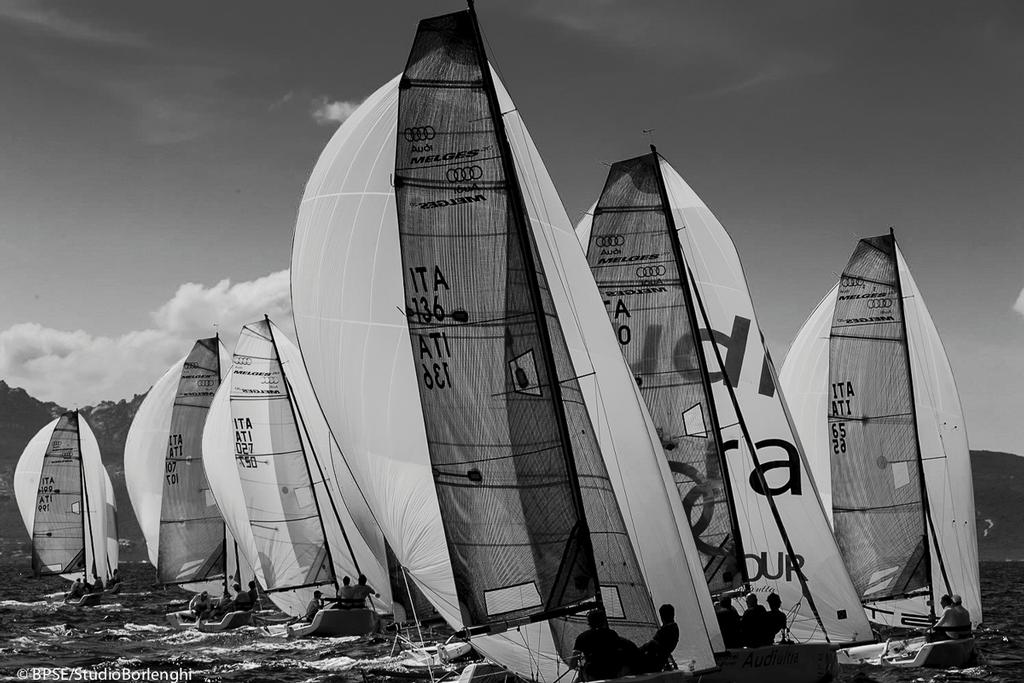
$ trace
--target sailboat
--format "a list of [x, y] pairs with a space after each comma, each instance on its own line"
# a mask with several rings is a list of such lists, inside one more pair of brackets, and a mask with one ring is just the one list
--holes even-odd
[[[372, 606], [360, 609], [321, 609], [309, 624], [276, 630], [296, 637], [310, 635], [335, 636], [368, 634], [380, 628], [379, 613], [389, 612], [391, 600], [382, 537], [365, 523], [357, 525], [354, 518], [361, 518], [358, 491], [353, 487], [312, 390], [297, 347], [267, 318], [243, 326], [232, 357], [233, 363], [211, 406], [203, 438], [203, 455], [215, 498], [231, 531], [237, 535], [249, 535], [254, 542], [240, 548], [256, 569], [256, 574], [271, 600], [282, 610], [296, 617], [304, 615], [315, 591], [338, 590], [347, 575], [353, 584], [363, 574], [380, 595], [371, 599]], [[369, 540], [362, 535], [367, 527]]]
[[[735, 251], [723, 228], [652, 145], [652, 153], [612, 164], [601, 197], [576, 228], [618, 340], [658, 431], [666, 459], [695, 537], [708, 589], [717, 596], [752, 591], [764, 598], [774, 591], [789, 609], [782, 645], [730, 652], [732, 656], [757, 657], [769, 652], [777, 667], [788, 667], [788, 651], [801, 652], [804, 662], [833, 657], [829, 647], [816, 644], [860, 642], [870, 637], [870, 626], [857, 608], [857, 596], [843, 566], [814, 489], [792, 479], [784, 486], [767, 473], [778, 466], [757, 453], [765, 444], [764, 421], [755, 418], [769, 410], [784, 421], [785, 415], [777, 401], [753, 401], [736, 385], [739, 362], [722, 352], [704, 297], [731, 274], [732, 309], [750, 325], [753, 310]], [[816, 669], [773, 670], [772, 675], [789, 680], [820, 680]], [[803, 461], [797, 441], [787, 438], [794, 460], [784, 464], [798, 470]], [[689, 264], [699, 264], [706, 279], [702, 287]], [[717, 247], [710, 255], [700, 250], [707, 242]], [[710, 270], [726, 264], [733, 267], [720, 273]], [[759, 377], [762, 390], [772, 378]]]
[[[32, 538], [32, 566], [35, 577], [58, 575], [70, 581], [80, 577], [86, 583], [94, 576], [108, 582], [118, 562], [117, 547], [109, 542], [109, 529], [116, 529], [116, 522], [112, 515], [112, 492], [96, 438], [82, 415], [77, 410], [67, 412], [44, 426], [27, 444], [17, 464], [14, 478], [16, 499], [25, 526]], [[84, 606], [99, 603], [103, 592], [85, 594], [78, 604]]]
[[[882, 626], [925, 629], [934, 623], [941, 594], [959, 594], [976, 626], [982, 617], [970, 455], [961, 407], [950, 365], [935, 327], [892, 231], [886, 235], [860, 240], [842, 276], [803, 325], [786, 359], [781, 378], [817, 481], [823, 483], [823, 493], [842, 553], [869, 620]], [[841, 653], [848, 661], [869, 661], [908, 666], [955, 666], [971, 662], [976, 644], [972, 638], [931, 643], [919, 638], [854, 648]]]
[[[190, 351], [173, 365], [152, 387], [136, 413], [127, 435], [124, 454], [125, 478], [130, 500], [146, 541], [149, 560], [156, 569], [157, 581], [164, 586], [177, 585], [194, 593], [207, 592], [214, 596], [230, 594], [231, 583], [246, 585], [253, 572], [241, 557], [235, 539], [227, 529], [211, 491], [202, 460], [202, 434], [209, 406], [230, 364], [230, 354], [218, 337], [197, 340]], [[182, 612], [167, 615], [174, 625], [182, 625]]]
[[[309, 179], [298, 219], [292, 259], [292, 294], [299, 344], [327, 418], [402, 567], [453, 627], [471, 635], [474, 647], [498, 664], [530, 680], [553, 682], [568, 672], [566, 660], [581, 619], [573, 611], [600, 599], [615, 630], [639, 642], [654, 633], [653, 605], [670, 601], [686, 618], [674, 657], [682, 670], [713, 681], [722, 639], [686, 516], [641, 395], [608, 327], [607, 314], [555, 189], [512, 101], [485, 59], [473, 10], [422, 21], [405, 73], [370, 96], [333, 136]], [[571, 570], [536, 545], [536, 525], [550, 523], [552, 548], [572, 560]], [[530, 481], [542, 477], [555, 493], [551, 505], [528, 505]], [[728, 673], [728, 680], [756, 679], [763, 660]], [[502, 577], [491, 567], [496, 552], [516, 567]], [[525, 465], [541, 449], [549, 455], [543, 471]], [[504, 542], [516, 550], [473, 551]], [[568, 572], [580, 581], [558, 582]]]

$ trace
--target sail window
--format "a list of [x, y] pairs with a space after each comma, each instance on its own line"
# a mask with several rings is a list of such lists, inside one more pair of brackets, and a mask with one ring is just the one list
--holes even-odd
[[488, 590], [484, 592], [487, 614], [490, 616], [539, 607], [542, 603], [538, 589], [534, 581], [496, 589]]
[[694, 436], [707, 439], [708, 433], [701, 403], [697, 403], [682, 413], [682, 416], [685, 430], [684, 435], [689, 436]]
[[617, 586], [603, 585], [600, 587], [603, 605], [606, 615], [609, 619], [621, 619], [625, 618], [625, 613], [622, 604], [618, 588]]
[[533, 350], [531, 349], [509, 361], [509, 366], [513, 384], [516, 392], [538, 396], [542, 395], [539, 382]]

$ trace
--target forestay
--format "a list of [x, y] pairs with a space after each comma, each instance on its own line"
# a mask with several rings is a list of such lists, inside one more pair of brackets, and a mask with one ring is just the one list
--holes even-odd
[[[928, 531], [931, 585], [925, 596], [878, 601], [875, 594], [865, 594], [869, 619], [886, 625], [920, 627], [929, 623], [929, 599], [937, 605], [939, 597], [950, 590], [961, 595], [975, 625], [982, 619], [978, 577], [977, 548], [970, 460], [961, 407], [949, 363], [934, 325], [898, 245], [882, 245], [882, 252], [861, 242], [851, 262], [865, 251], [887, 255], [891, 272], [898, 272], [903, 296], [902, 309], [912, 382], [914, 415], [934, 536]], [[821, 489], [828, 509], [833, 510], [834, 467], [834, 439], [831, 428], [834, 401], [850, 400], [849, 409], [861, 408], [865, 392], [853, 387], [854, 396], [833, 398], [830, 363], [833, 321], [841, 315], [836, 311], [838, 298], [883, 292], [891, 296], [864, 296], [844, 300], [861, 302], [890, 299], [893, 305], [872, 303], [870, 315], [843, 314], [843, 318], [897, 317], [889, 310], [897, 306], [892, 287], [872, 282], [857, 287], [854, 280], [840, 280], [824, 298], [801, 328], [788, 354], [781, 379], [806, 448], [816, 481], [833, 483]], [[884, 470], [876, 457], [873, 463], [884, 480], [878, 485], [885, 491], [908, 491], [904, 466], [909, 470], [913, 464], [893, 464], [886, 458]], [[878, 562], [876, 583], [895, 583], [900, 574]], [[924, 520], [917, 505], [916, 534], [923, 534]], [[868, 554], [877, 559], [892, 548], [885, 546]], [[880, 399], [865, 397], [868, 405]], [[846, 403], [834, 410], [846, 412]], [[943, 569], [950, 588], [945, 587]], [[878, 362], [864, 357], [866, 363]]]

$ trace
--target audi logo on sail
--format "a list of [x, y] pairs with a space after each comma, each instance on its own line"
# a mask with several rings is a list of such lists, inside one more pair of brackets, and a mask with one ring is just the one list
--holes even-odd
[[432, 126], [421, 126], [417, 127], [409, 127], [403, 130], [403, 137], [410, 142], [424, 141], [434, 139], [436, 132]]
[[623, 246], [625, 242], [625, 236], [615, 234], [611, 235], [596, 236], [593, 241], [597, 247], [616, 247]]
[[653, 265], [649, 266], [641, 266], [637, 267], [635, 273], [638, 278], [649, 278], [663, 276], [666, 272], [665, 266], [659, 265]]
[[891, 308], [894, 303], [892, 299], [868, 299], [866, 302], [867, 308], [871, 309], [886, 308]]
[[445, 173], [447, 181], [451, 183], [472, 181], [480, 179], [483, 175], [482, 168], [475, 165], [470, 166], [448, 168]]

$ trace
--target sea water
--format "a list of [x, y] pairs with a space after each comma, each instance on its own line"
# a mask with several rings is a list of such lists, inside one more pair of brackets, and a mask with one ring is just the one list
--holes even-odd
[[[206, 633], [169, 627], [164, 614], [184, 607], [190, 594], [178, 589], [153, 589], [153, 568], [141, 562], [121, 567], [126, 581], [120, 595], [106, 595], [99, 606], [79, 609], [61, 604], [61, 597], [68, 584], [59, 578], [35, 579], [24, 575], [24, 568], [6, 565], [4, 575], [13, 578], [0, 587], [0, 680], [19, 680], [19, 670], [34, 667], [63, 667], [64, 680], [76, 680], [72, 672], [131, 671], [192, 672], [191, 681], [273, 681], [292, 682], [406, 680], [411, 675], [400, 666], [401, 656], [393, 652], [393, 636], [292, 640], [269, 636], [259, 628], [247, 627], [224, 633]], [[966, 670], [885, 669], [867, 666], [842, 668], [842, 680], [864, 683], [991, 681], [1006, 683], [1024, 682], [1024, 659], [1017, 643], [1024, 639], [1024, 563], [983, 563], [981, 570], [985, 627], [978, 633], [984, 661]], [[89, 680], [79, 673], [77, 680]]]

